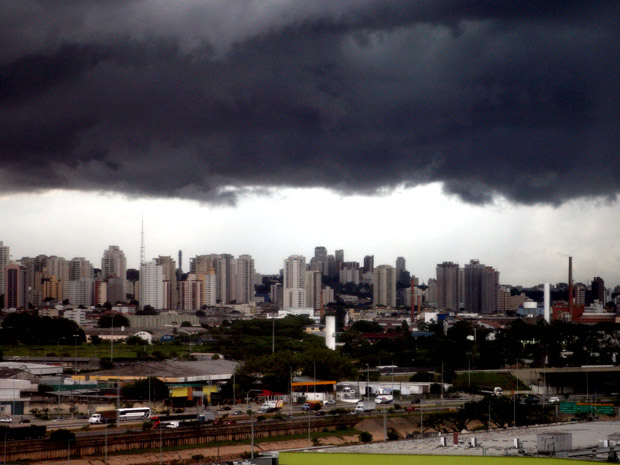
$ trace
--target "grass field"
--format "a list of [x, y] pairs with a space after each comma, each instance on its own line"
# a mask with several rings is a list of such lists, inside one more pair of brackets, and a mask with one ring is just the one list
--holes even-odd
[[457, 389], [467, 389], [470, 385], [469, 376], [471, 376], [471, 386], [476, 386], [483, 389], [487, 389], [491, 390], [495, 387], [501, 387], [504, 391], [519, 390], [517, 391], [529, 390], [529, 387], [513, 376], [509, 373], [479, 372], [473, 372], [469, 375], [468, 373], [461, 373], [457, 375], [454, 381], [454, 387]]
[[[19, 345], [15, 346], [1, 345], [0, 348], [4, 357], [13, 356], [28, 356], [39, 357], [43, 356], [72, 358], [76, 356], [81, 357], [110, 358], [111, 354], [111, 347], [109, 343], [102, 343], [98, 345], [86, 344], [76, 346], [70, 345], [49, 346], [31, 345]], [[115, 343], [114, 348], [114, 359], [157, 358], [170, 358], [185, 357], [190, 353], [190, 346], [186, 346], [173, 344], [156, 344], [149, 346], [128, 345], [120, 343]], [[198, 345], [192, 345], [191, 352], [197, 352], [206, 351], [206, 348]]]

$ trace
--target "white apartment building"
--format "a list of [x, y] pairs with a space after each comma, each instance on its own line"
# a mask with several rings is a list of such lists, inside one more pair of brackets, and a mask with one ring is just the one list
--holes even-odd
[[255, 274], [254, 261], [251, 255], [244, 254], [239, 256], [235, 261], [235, 291], [236, 303], [239, 304], [254, 303], [255, 288], [254, 286], [255, 278]]
[[289, 307], [293, 308], [300, 307], [306, 307], [305, 273], [306, 269], [305, 257], [298, 255], [292, 255], [284, 261], [283, 298], [283, 303], [284, 307]]
[[126, 291], [125, 286], [126, 272], [127, 268], [125, 255], [118, 245], [111, 245], [108, 249], [104, 251], [101, 264], [102, 275], [104, 279], [113, 278], [121, 278], [123, 287], [121, 293], [124, 301]]
[[76, 280], [71, 280], [64, 283], [63, 289], [65, 297], [73, 306], [89, 306], [93, 305], [94, 279], [83, 277]]
[[388, 307], [396, 307], [396, 269], [389, 265], [381, 265], [374, 268], [373, 285], [373, 306], [384, 305]]
[[144, 306], [149, 305], [155, 309], [160, 310], [164, 308], [163, 276], [162, 267], [154, 262], [148, 262], [140, 266], [140, 304], [144, 309]]

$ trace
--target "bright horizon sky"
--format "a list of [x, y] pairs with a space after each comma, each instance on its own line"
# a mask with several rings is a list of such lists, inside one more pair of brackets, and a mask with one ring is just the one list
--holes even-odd
[[258, 273], [277, 274], [285, 258], [293, 254], [303, 254], [309, 263], [316, 246], [325, 246], [332, 255], [336, 249], [344, 248], [345, 260], [362, 262], [365, 255], [375, 255], [375, 265], [386, 264], [394, 266], [397, 256], [405, 256], [408, 271], [425, 281], [435, 277], [435, 264], [452, 260], [462, 265], [474, 258], [499, 270], [501, 284], [530, 286], [547, 281], [553, 283], [567, 281], [567, 256], [573, 255], [575, 281], [589, 282], [595, 276], [602, 276], [608, 288], [620, 283], [620, 245], [611, 221], [618, 213], [618, 204], [598, 201], [572, 201], [559, 207], [515, 205], [505, 200], [498, 200], [493, 205], [481, 206], [466, 204], [454, 196], [445, 196], [439, 183], [421, 187], [395, 190], [379, 196], [343, 196], [324, 189], [274, 189], [241, 196], [236, 206], [217, 206], [179, 199], [128, 198], [123, 195], [60, 190], [38, 193], [5, 195], [0, 197], [0, 207], [6, 220], [0, 225], [0, 240], [10, 247], [12, 260], [40, 254], [62, 256], [67, 259], [84, 256], [100, 269], [102, 252], [110, 245], [119, 245], [126, 255], [128, 268], [137, 268], [139, 261], [141, 215], [144, 219], [146, 259], [169, 254], [176, 260], [179, 248], [183, 251], [183, 269], [188, 271], [190, 257], [210, 253], [251, 254]]

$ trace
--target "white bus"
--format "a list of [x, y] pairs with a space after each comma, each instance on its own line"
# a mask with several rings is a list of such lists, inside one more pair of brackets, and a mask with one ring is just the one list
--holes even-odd
[[118, 409], [118, 419], [121, 421], [131, 420], [148, 419], [151, 415], [151, 409], [147, 407], [141, 407], [137, 408], [124, 408]]

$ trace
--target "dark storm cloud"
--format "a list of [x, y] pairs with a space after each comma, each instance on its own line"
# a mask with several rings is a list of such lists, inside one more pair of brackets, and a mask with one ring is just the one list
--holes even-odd
[[210, 201], [232, 201], [243, 190], [274, 186], [321, 186], [345, 192], [372, 193], [382, 188], [438, 181], [468, 202], [488, 202], [497, 194], [523, 203], [558, 202], [581, 196], [615, 197], [620, 185], [620, 55], [620, 8], [617, 2], [525, 1], [520, 2], [450, 1], [260, 2], [136, 1], [131, 2], [11, 1], [0, 4], [0, 185], [7, 191], [64, 188], [122, 191], [131, 194], [190, 197]]

